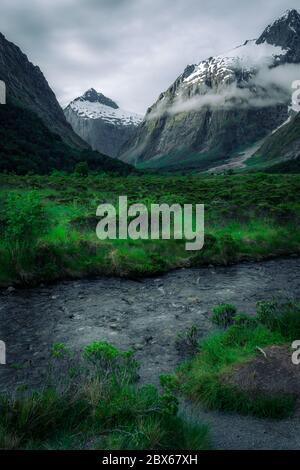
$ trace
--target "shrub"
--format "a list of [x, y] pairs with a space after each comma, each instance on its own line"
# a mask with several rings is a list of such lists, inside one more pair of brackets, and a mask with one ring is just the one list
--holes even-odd
[[206, 383], [199, 383], [197, 389], [198, 396], [201, 397], [201, 402], [209, 409], [216, 409], [225, 412], [236, 412], [243, 415], [251, 415], [259, 418], [278, 419], [278, 420], [291, 417], [295, 410], [295, 399], [291, 396], [286, 395], [278, 396], [268, 396], [261, 394], [252, 395], [243, 391], [236, 387], [223, 384], [217, 377], [212, 376], [207, 378]]
[[[276, 344], [284, 344], [284, 339], [279, 332], [273, 332], [261, 324], [255, 327], [244, 324], [234, 324], [225, 331], [212, 334], [200, 344], [200, 352], [190, 361], [179, 368], [176, 378], [179, 389], [190, 398], [196, 402], [200, 402], [209, 408], [224, 411], [236, 412], [247, 415], [252, 415], [263, 418], [281, 419], [292, 415], [295, 409], [295, 398], [287, 394], [273, 395], [244, 391], [237, 387], [226, 383], [226, 377], [231, 375], [236, 365], [244, 363], [257, 355], [257, 347], [263, 347]], [[164, 381], [167, 387], [169, 381]], [[176, 386], [176, 381], [171, 382]]]
[[87, 177], [89, 174], [89, 168], [87, 162], [80, 162], [75, 166], [74, 173], [79, 176], [83, 177]]
[[240, 326], [244, 326], [250, 328], [255, 328], [258, 324], [258, 323], [257, 319], [246, 314], [240, 313], [242, 314], [237, 314], [233, 319], [234, 324]]
[[[178, 402], [173, 393], [169, 390], [162, 394], [152, 385], [141, 387], [122, 381], [116, 380], [116, 375], [111, 373], [111, 362], [119, 362], [120, 374], [124, 377], [130, 374], [128, 356], [133, 360], [132, 353], [123, 353], [107, 343], [94, 343], [85, 349], [83, 357], [72, 353], [61, 357], [60, 352], [65, 350], [62, 344], [55, 345], [53, 350], [60, 353], [54, 362], [58, 369], [52, 369], [53, 379], [50, 389], [30, 394], [0, 397], [0, 447], [4, 449], [69, 449], [92, 448], [109, 450], [136, 449], [158, 450], [163, 449], [186, 449], [201, 450], [209, 447], [208, 429], [201, 425], [190, 425], [177, 416]], [[70, 374], [69, 370], [74, 367], [78, 370], [76, 374]], [[64, 386], [59, 382], [62, 376], [65, 381]], [[121, 366], [120, 359], [125, 361]]]
[[257, 316], [258, 320], [266, 326], [269, 327], [273, 327], [274, 325], [275, 318], [277, 307], [277, 305], [275, 301], [269, 301], [267, 302], [263, 301], [257, 303]]
[[180, 333], [177, 335], [176, 342], [176, 347], [181, 353], [185, 354], [192, 355], [196, 353], [198, 349], [199, 333], [199, 329], [196, 325], [192, 325], [186, 332]]
[[26, 270], [30, 270], [30, 266], [34, 263], [36, 252], [37, 244], [40, 238], [47, 230], [49, 220], [47, 214], [39, 196], [35, 191], [24, 193], [13, 192], [9, 193], [5, 203], [5, 214], [2, 213], [2, 220], [1, 222], [4, 242], [9, 258], [10, 269], [20, 278]]
[[85, 356], [88, 360], [95, 361], [99, 361], [111, 362], [123, 355], [117, 348], [110, 344], [106, 342], [94, 342], [85, 348], [85, 353], [84, 351]]
[[235, 306], [230, 304], [221, 304], [213, 309], [212, 322], [217, 325], [221, 327], [225, 328], [233, 324], [234, 322], [234, 317], [236, 316], [237, 310]]
[[139, 366], [138, 362], [134, 359], [134, 355], [133, 351], [129, 351], [123, 352], [107, 342], [94, 342], [86, 347], [84, 351], [84, 357], [87, 361], [92, 363], [96, 370], [101, 371], [105, 370], [109, 374], [122, 381], [130, 383], [135, 381], [138, 377], [137, 373]]
[[178, 384], [176, 375], [166, 374], [162, 374], [160, 377], [160, 385], [166, 390], [174, 390], [176, 389]]
[[5, 237], [7, 242], [12, 246], [16, 246], [30, 248], [46, 230], [48, 221], [47, 219], [46, 212], [39, 196], [36, 192], [32, 191], [33, 192], [23, 193], [12, 192], [8, 195], [6, 203], [5, 230]]
[[300, 337], [300, 304], [292, 302], [281, 303], [276, 301], [271, 301], [267, 302], [259, 302], [257, 305], [257, 316], [258, 320], [272, 331], [278, 332], [287, 339], [292, 341]]
[[69, 351], [65, 344], [61, 343], [57, 343], [53, 345], [52, 350], [52, 356], [55, 358], [62, 358], [66, 357], [67, 354], [68, 356]]

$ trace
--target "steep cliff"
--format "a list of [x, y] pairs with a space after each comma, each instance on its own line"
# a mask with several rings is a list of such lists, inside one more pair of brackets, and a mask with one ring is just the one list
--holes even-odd
[[66, 119], [71, 125], [74, 131], [83, 139], [90, 144], [93, 149], [115, 158], [119, 155], [121, 149], [125, 143], [133, 138], [139, 125], [143, 118], [138, 114], [122, 110], [115, 102], [92, 89], [90, 89], [82, 96], [71, 102], [64, 111]]
[[196, 65], [190, 65], [168, 90], [160, 95], [158, 101], [150, 108], [134, 139], [124, 150], [121, 157], [125, 161], [130, 162], [145, 168], [165, 168], [169, 170], [188, 169], [207, 169], [228, 161], [242, 150], [265, 137], [287, 120], [290, 101], [290, 85], [286, 77], [291, 75], [292, 67], [300, 62], [300, 16], [296, 10], [290, 10], [268, 27], [257, 40], [246, 41], [243, 45], [216, 57], [212, 57]]
[[0, 80], [4, 81], [6, 85], [8, 102], [25, 108], [37, 114], [48, 128], [48, 129], [57, 134], [68, 144], [80, 148], [88, 148], [88, 145], [79, 138], [73, 131], [71, 127], [67, 122], [53, 91], [52, 91], [39, 67], [33, 65], [19, 48], [11, 42], [7, 41], [5, 37], [0, 33]]

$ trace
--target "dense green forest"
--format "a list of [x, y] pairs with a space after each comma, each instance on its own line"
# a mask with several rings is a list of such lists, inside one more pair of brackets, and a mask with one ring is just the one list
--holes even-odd
[[126, 175], [133, 171], [133, 168], [117, 160], [114, 160], [91, 150], [78, 150], [67, 145], [62, 140], [58, 135], [54, 134], [47, 128], [36, 114], [26, 109], [12, 104], [0, 107], [0, 172], [13, 172], [17, 174], [23, 175], [29, 172], [41, 174], [46, 174], [55, 169], [60, 170], [64, 170], [69, 172], [73, 171], [76, 165], [81, 162], [87, 162], [89, 169], [108, 172], [115, 172], [122, 175]]

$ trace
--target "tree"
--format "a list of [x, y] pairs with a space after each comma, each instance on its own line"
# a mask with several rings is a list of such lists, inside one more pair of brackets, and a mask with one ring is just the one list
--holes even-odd
[[89, 168], [87, 162], [79, 162], [75, 167], [74, 173], [79, 176], [83, 177], [87, 177], [89, 173]]

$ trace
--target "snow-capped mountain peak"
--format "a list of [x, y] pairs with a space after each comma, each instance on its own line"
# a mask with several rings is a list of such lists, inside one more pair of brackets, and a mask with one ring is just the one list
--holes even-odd
[[166, 91], [160, 94], [158, 100], [149, 108], [143, 125], [139, 127], [136, 140], [124, 150], [122, 157], [127, 162], [147, 162], [148, 167], [160, 165], [178, 167], [178, 160], [182, 158], [184, 165], [194, 167], [196, 159], [194, 154], [199, 153], [199, 166], [203, 168], [210, 165], [208, 160], [212, 158], [221, 160], [235, 155], [242, 146], [259, 140], [286, 121], [289, 116], [289, 108], [291, 96], [291, 82], [299, 78], [300, 56], [300, 14], [295, 10], [289, 10], [267, 27], [258, 39], [252, 39], [229, 51], [201, 61], [198, 65], [188, 66]]
[[248, 79], [262, 67], [272, 67], [284, 63], [294, 63], [300, 61], [300, 14], [294, 9], [287, 11], [280, 17], [267, 27], [259, 38], [246, 41], [244, 44], [229, 51], [201, 62], [188, 73], [182, 74], [182, 81], [184, 86], [207, 84], [221, 86], [232, 83], [237, 77], [237, 71], [239, 77]]
[[267, 27], [257, 41], [258, 44], [265, 42], [275, 45], [280, 46], [285, 48], [289, 46], [292, 47], [299, 43], [300, 37], [300, 15], [297, 10], [293, 9], [291, 10], [287, 10], [284, 14], [269, 25]]
[[121, 109], [117, 103], [101, 93], [97, 92], [94, 88], [90, 88], [81, 96], [73, 100], [64, 111], [67, 120], [71, 125], [74, 131], [84, 140], [90, 144], [93, 149], [111, 157], [117, 158], [123, 145], [134, 136], [140, 123], [141, 123], [144, 117], [136, 113]]
[[91, 88], [85, 92], [81, 97], [75, 99], [74, 101], [87, 101], [93, 103], [99, 103], [112, 108], [114, 109], [118, 109], [120, 107], [115, 102], [101, 93], [99, 93], [93, 88]]
[[219, 84], [228, 84], [236, 78], [236, 72], [241, 70], [244, 74], [248, 73], [250, 74], [260, 67], [265, 66], [273, 66], [280, 57], [285, 55], [287, 51], [281, 47], [272, 45], [265, 42], [258, 45], [255, 39], [246, 41], [242, 46], [239, 46], [227, 52], [203, 61], [194, 69], [193, 73], [184, 79], [184, 83], [191, 85], [197, 83], [204, 83], [208, 80], [212, 80]]
[[267, 27], [259, 38], [246, 41], [244, 44], [229, 51], [201, 62], [189, 73], [182, 76], [183, 86], [190, 86], [199, 85], [203, 87], [207, 85], [220, 87], [225, 86], [237, 80], [250, 79], [261, 67], [272, 67], [285, 63], [294, 63], [300, 61], [300, 14], [294, 9], [287, 11]]
[[285, 11], [285, 12], [282, 16], [278, 18], [271, 24], [267, 27], [265, 31], [269, 31], [275, 26], [281, 25], [285, 25], [295, 33], [296, 33], [296, 28], [300, 26], [300, 15], [297, 10], [293, 9], [289, 9]]
[[80, 117], [88, 119], [100, 119], [112, 125], [121, 126], [138, 126], [141, 122], [143, 118], [142, 116], [136, 113], [121, 109], [115, 102], [101, 93], [98, 93], [95, 89], [91, 88], [81, 96], [72, 101], [69, 105], [73, 112], [77, 113]]

